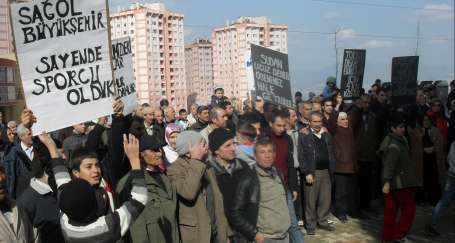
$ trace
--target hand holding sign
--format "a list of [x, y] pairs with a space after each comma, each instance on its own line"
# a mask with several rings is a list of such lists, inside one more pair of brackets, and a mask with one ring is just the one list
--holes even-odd
[[123, 102], [121, 98], [122, 97], [116, 97], [114, 101], [113, 108], [114, 112], [117, 117], [123, 116], [124, 103]]
[[37, 122], [37, 120], [32, 111], [28, 109], [24, 109], [21, 114], [21, 122], [25, 127], [30, 128], [31, 128], [33, 124]]
[[115, 94], [115, 90], [110, 59], [110, 51], [107, 18], [106, 0], [37, 0], [24, 3], [17, 3], [11, 4], [11, 17], [16, 51], [27, 107], [32, 110], [37, 119], [32, 129], [38, 132], [46, 131], [50, 132], [89, 120], [112, 114], [112, 98]]

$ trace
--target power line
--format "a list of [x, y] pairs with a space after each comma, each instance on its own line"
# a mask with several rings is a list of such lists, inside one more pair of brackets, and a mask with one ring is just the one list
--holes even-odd
[[[371, 38], [394, 39], [405, 39], [414, 40], [418, 38], [421, 40], [454, 40], [454, 38], [447, 37], [443, 36], [422, 36], [418, 37], [414, 36], [409, 36], [387, 35], [371, 34], [359, 33], [353, 33], [352, 38], [360, 37]], [[329, 36], [331, 35], [335, 35], [335, 32], [312, 31], [306, 31], [295, 29], [288, 29], [288, 33], [311, 34], [321, 35], [325, 35]], [[185, 24], [184, 27], [193, 28], [202, 28], [207, 29], [207, 28], [211, 29], [218, 28], [221, 26], [201, 25], [189, 24]], [[342, 30], [340, 30], [338, 33], [341, 31], [342, 33]]]
[[349, 5], [356, 5], [365, 6], [380, 7], [389, 8], [406, 9], [419, 10], [428, 11], [438, 11], [449, 12], [454, 10], [452, 9], [438, 9], [434, 8], [430, 9], [426, 8], [409, 6], [401, 5], [395, 5], [383, 4], [375, 3], [363, 2], [349, 1], [329, 0], [311, 0], [315, 2], [326, 3], [342, 4]]

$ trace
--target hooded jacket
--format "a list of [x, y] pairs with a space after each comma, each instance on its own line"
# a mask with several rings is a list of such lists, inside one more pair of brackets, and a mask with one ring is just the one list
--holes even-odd
[[381, 155], [383, 163], [383, 180], [390, 183], [391, 189], [396, 190], [408, 188], [418, 186], [417, 174], [416, 170], [416, 166], [415, 162], [411, 158], [411, 154], [408, 142], [405, 137], [401, 137], [392, 133], [389, 133], [382, 142], [378, 152], [380, 156]]

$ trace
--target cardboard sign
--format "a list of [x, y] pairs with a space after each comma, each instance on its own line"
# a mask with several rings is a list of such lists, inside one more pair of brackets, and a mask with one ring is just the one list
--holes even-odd
[[11, 17], [15, 41], [16, 53], [19, 64], [25, 97], [28, 108], [32, 110], [37, 118], [37, 122], [33, 127], [33, 133], [50, 132], [76, 124], [112, 114], [112, 102], [115, 91], [111, 67], [108, 28], [108, 13], [106, 0], [38, 0], [28, 3], [11, 4]]
[[392, 70], [391, 74], [392, 92], [392, 104], [396, 107], [403, 107], [404, 105], [413, 104], [415, 103], [417, 91], [417, 81], [419, 56], [407, 56], [405, 57], [394, 57], [392, 60]]
[[341, 82], [341, 86], [342, 94], [345, 100], [351, 100], [355, 97], [359, 97], [360, 96], [363, 83], [364, 70], [365, 66], [366, 50], [356, 49], [345, 49], [344, 52], [343, 64]]
[[116, 39], [112, 41], [112, 52], [113, 66], [115, 82], [117, 89], [118, 96], [122, 97], [122, 100], [124, 104], [124, 109], [123, 114], [127, 115], [133, 112], [137, 108], [138, 104], [137, 99], [136, 86], [134, 76], [132, 53], [131, 41], [129, 37], [123, 37], [125, 38]]
[[252, 44], [251, 47], [251, 59], [253, 68], [255, 85], [256, 95], [261, 97], [266, 101], [280, 106], [289, 107], [293, 107], [293, 99], [291, 91], [288, 60], [288, 55], [274, 50]]

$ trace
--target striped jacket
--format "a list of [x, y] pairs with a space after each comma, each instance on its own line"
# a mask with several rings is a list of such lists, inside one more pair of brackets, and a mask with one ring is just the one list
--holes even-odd
[[[112, 213], [109, 213], [99, 218], [95, 221], [87, 225], [81, 224], [74, 225], [74, 222], [69, 219], [67, 215], [61, 212], [60, 221], [62, 232], [67, 243], [79, 243], [92, 242], [94, 243], [115, 242], [121, 238], [128, 230], [132, 222], [139, 216], [148, 200], [148, 196], [144, 176], [144, 172], [141, 170], [131, 170], [132, 183], [131, 198], [127, 201], [119, 208]], [[57, 186], [61, 191], [61, 186], [67, 183], [71, 180], [70, 176], [64, 164], [61, 160], [53, 160], [53, 169]]]

